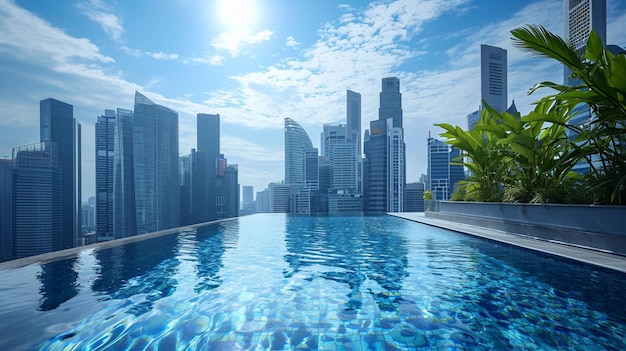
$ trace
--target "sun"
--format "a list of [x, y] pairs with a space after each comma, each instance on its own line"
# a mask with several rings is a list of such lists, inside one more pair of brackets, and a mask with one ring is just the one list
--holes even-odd
[[255, 5], [253, 0], [221, 0], [219, 4], [219, 15], [222, 22], [229, 27], [235, 27], [239, 28], [244, 27], [249, 27], [254, 20], [255, 14]]

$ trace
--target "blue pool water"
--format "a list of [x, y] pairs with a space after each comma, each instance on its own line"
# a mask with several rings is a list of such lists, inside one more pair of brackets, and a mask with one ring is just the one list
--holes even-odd
[[275, 214], [250, 216], [122, 246], [99, 250], [89, 249], [67, 259], [0, 272], [0, 350], [270, 350], [299, 349], [342, 350], [624, 350], [626, 330], [625, 275], [602, 270], [388, 216], [372, 217], [297, 217]]

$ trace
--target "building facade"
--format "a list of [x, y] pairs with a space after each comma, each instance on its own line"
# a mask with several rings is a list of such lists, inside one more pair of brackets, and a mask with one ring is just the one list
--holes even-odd
[[370, 129], [366, 130], [364, 139], [363, 182], [363, 205], [365, 213], [402, 212], [403, 208], [403, 198], [406, 175], [406, 156], [403, 135], [403, 116], [399, 79], [395, 77], [382, 78], [382, 89], [380, 95], [379, 119], [370, 123]]
[[13, 256], [12, 219], [12, 193], [13, 171], [13, 164], [12, 159], [2, 158], [0, 161], [0, 262], [11, 260]]
[[105, 110], [105, 114], [98, 117], [95, 125], [96, 171], [95, 179], [96, 193], [96, 203], [95, 207], [96, 215], [96, 221], [95, 225], [97, 241], [102, 241], [114, 239], [113, 204], [114, 163], [115, 159], [115, 134], [116, 112], [113, 110]]
[[503, 113], [507, 108], [508, 104], [508, 99], [507, 92], [508, 88], [507, 75], [507, 50], [500, 48], [483, 44], [481, 46], [481, 106], [483, 101], [496, 110]]
[[456, 161], [460, 156], [460, 150], [453, 147], [440, 140], [429, 137], [427, 140], [428, 154], [428, 178], [427, 187], [433, 194], [433, 200], [448, 200], [454, 190], [458, 182], [465, 179], [465, 175], [463, 166], [457, 165], [451, 165], [451, 162]]
[[40, 101], [40, 142], [46, 142], [51, 141], [57, 144], [58, 156], [58, 165], [62, 171], [62, 198], [61, 202], [62, 212], [63, 230], [62, 249], [76, 247], [81, 233], [81, 210], [82, 206], [81, 193], [82, 182], [81, 177], [81, 125], [73, 116], [73, 106], [64, 102], [50, 98]]
[[59, 146], [56, 142], [46, 141], [38, 143], [13, 148], [12, 211], [12, 228], [13, 258], [20, 258], [65, 249], [67, 244], [67, 236], [65, 231], [64, 200], [64, 175], [62, 166], [63, 162], [60, 158]]
[[133, 130], [133, 141], [135, 172], [135, 197], [137, 234], [153, 232], [180, 226], [180, 215], [179, 158], [178, 113], [164, 106], [158, 105], [137, 91], [135, 95]]
[[113, 182], [113, 212], [114, 238], [121, 238], [136, 235], [137, 233], [136, 208], [135, 203], [135, 171], [133, 133], [134, 119], [134, 115], [131, 110], [123, 109], [117, 109], [115, 128], [115, 144]]

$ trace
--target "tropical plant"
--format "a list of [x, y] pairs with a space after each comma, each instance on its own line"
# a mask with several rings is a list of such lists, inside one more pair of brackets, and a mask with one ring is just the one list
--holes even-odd
[[[512, 30], [513, 44], [537, 56], [555, 59], [570, 69], [573, 78], [581, 84], [571, 86], [547, 82], [538, 83], [529, 93], [544, 88], [556, 89], [556, 93], [540, 99], [537, 105], [544, 107], [545, 114], [530, 116], [525, 120], [548, 122], [559, 127], [568, 129], [573, 137], [569, 139], [571, 151], [567, 161], [584, 160], [589, 166], [590, 172], [585, 178], [588, 186], [596, 196], [594, 201], [598, 203], [626, 204], [626, 55], [622, 54], [614, 55], [606, 49], [595, 31], [591, 32], [585, 48], [584, 56], [580, 54], [565, 40], [540, 26], [529, 25]], [[586, 103], [592, 113], [590, 120], [583, 126], [568, 124], [576, 107]], [[571, 164], [565, 164], [561, 167], [564, 171]]]

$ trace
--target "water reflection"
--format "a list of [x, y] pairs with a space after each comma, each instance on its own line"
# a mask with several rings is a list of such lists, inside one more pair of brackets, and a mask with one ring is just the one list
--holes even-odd
[[[402, 288], [403, 280], [408, 274], [407, 243], [402, 234], [402, 222], [399, 222], [399, 228], [382, 228], [381, 221], [374, 217], [324, 217], [316, 218], [293, 216], [287, 216], [285, 240], [288, 253], [284, 257], [290, 268], [283, 273], [288, 278], [297, 273], [309, 273], [323, 278], [345, 284], [350, 288], [346, 311], [360, 308], [362, 302], [360, 297], [361, 293], [370, 293], [381, 309], [396, 309], [401, 298], [398, 293]], [[374, 291], [361, 288], [367, 280], [375, 281], [381, 289]], [[315, 276], [311, 276], [306, 280], [312, 280]]]
[[151, 310], [154, 302], [173, 293], [178, 282], [171, 277], [175, 274], [178, 262], [175, 256], [177, 248], [177, 235], [166, 235], [160, 237], [129, 244], [96, 251], [95, 256], [97, 261], [96, 276], [92, 285], [92, 291], [104, 295], [103, 300], [110, 299], [125, 299], [137, 294], [147, 294], [144, 301], [132, 305], [127, 312], [139, 315]]
[[53, 310], [78, 294], [80, 287], [77, 282], [78, 278], [78, 274], [76, 267], [78, 260], [76, 256], [60, 261], [50, 262], [41, 266], [41, 270], [37, 276], [42, 285], [39, 292], [41, 296], [39, 303], [38, 310], [43, 311], [48, 311]]
[[197, 261], [196, 267], [197, 273], [197, 281], [194, 288], [196, 292], [213, 289], [219, 287], [222, 282], [222, 278], [218, 274], [223, 266], [223, 257], [226, 250], [225, 241], [231, 246], [236, 244], [238, 232], [238, 221], [231, 221], [224, 224], [220, 223], [197, 228], [196, 238], [197, 242], [197, 253], [196, 251]]

